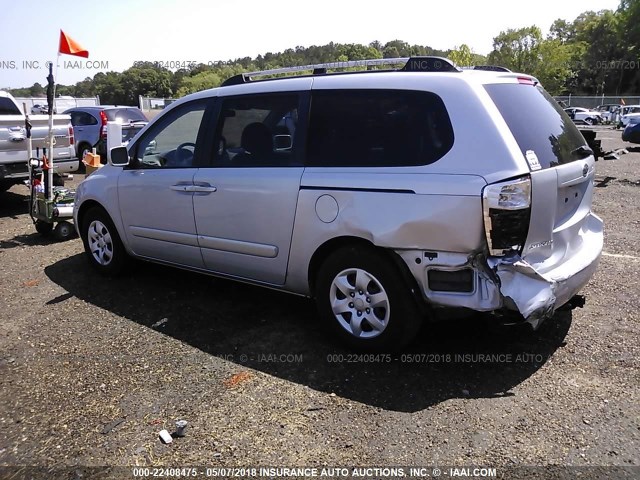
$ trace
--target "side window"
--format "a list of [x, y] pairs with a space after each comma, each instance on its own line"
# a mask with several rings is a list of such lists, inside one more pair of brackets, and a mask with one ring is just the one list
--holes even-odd
[[81, 112], [70, 112], [69, 114], [71, 118], [71, 122], [73, 127], [80, 125], [79, 121], [80, 113]]
[[196, 140], [207, 104], [204, 100], [183, 105], [172, 111], [142, 138], [136, 148], [136, 154], [140, 168], [188, 168], [193, 167], [197, 147]]
[[363, 167], [414, 166], [431, 164], [443, 157], [453, 146], [453, 130], [445, 105], [439, 96], [429, 92], [397, 90], [319, 90], [312, 93], [307, 150], [307, 166], [348, 166]]
[[292, 165], [296, 163], [294, 146], [298, 116], [299, 95], [295, 93], [248, 95], [240, 97], [230, 97], [222, 99], [219, 122], [216, 134], [216, 149], [214, 153], [214, 167], [272, 167]]
[[94, 116], [88, 113], [82, 112], [78, 112], [77, 125], [95, 125], [99, 122], [98, 121]]

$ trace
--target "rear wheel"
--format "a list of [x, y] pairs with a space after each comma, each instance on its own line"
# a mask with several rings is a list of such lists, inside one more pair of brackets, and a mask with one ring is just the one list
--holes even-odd
[[593, 125], [594, 123], [594, 119], [590, 117], [589, 117], [585, 119], [585, 123], [587, 123], [589, 125]]
[[82, 161], [86, 153], [92, 152], [91, 151], [91, 147], [89, 144], [85, 143], [81, 143], [78, 147], [78, 158], [81, 162]]
[[336, 251], [327, 258], [318, 273], [315, 293], [317, 305], [320, 315], [341, 340], [354, 349], [366, 351], [381, 351], [398, 349], [412, 340], [420, 327], [422, 320], [417, 303], [396, 265], [387, 257], [374, 249], [358, 246], [350, 246]]
[[108, 214], [100, 207], [92, 207], [83, 217], [81, 227], [81, 234], [87, 258], [92, 267], [101, 273], [108, 275], [117, 275], [123, 271], [128, 261], [128, 256], [126, 252], [116, 229]]

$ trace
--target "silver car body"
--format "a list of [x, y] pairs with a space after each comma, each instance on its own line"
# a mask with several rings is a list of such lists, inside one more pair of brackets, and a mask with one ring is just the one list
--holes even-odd
[[[107, 165], [90, 176], [78, 187], [74, 213], [77, 227], [81, 225], [83, 212], [91, 205], [99, 204], [109, 213], [129, 254], [144, 259], [275, 288], [302, 295], [313, 296], [313, 270], [316, 262], [336, 245], [355, 240], [394, 252], [410, 273], [425, 303], [432, 306], [464, 307], [479, 311], [517, 310], [534, 327], [573, 297], [594, 274], [603, 246], [603, 223], [591, 210], [595, 164], [594, 156], [539, 170], [526, 159], [508, 125], [485, 88], [487, 84], [514, 84], [522, 80], [522, 74], [470, 71], [450, 73], [399, 72], [313, 76], [227, 86], [190, 95], [171, 105], [132, 140], [132, 146], [158, 121], [187, 102], [249, 94], [281, 92], [312, 92], [327, 89], [400, 89], [435, 92], [446, 106], [456, 138], [452, 148], [439, 160], [429, 165], [401, 167], [317, 167], [186, 169], [146, 171]], [[488, 249], [485, 205], [488, 185], [524, 177], [530, 178], [531, 218], [527, 238], [520, 253], [492, 257]], [[430, 271], [471, 271], [473, 284], [469, 292], [432, 291], [428, 278]]]

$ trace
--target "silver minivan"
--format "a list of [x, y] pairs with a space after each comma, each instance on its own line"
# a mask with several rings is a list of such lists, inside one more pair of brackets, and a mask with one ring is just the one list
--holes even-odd
[[[381, 350], [402, 346], [413, 338], [421, 324], [438, 309], [454, 307], [494, 313], [498, 317], [530, 324], [534, 328], [573, 298], [595, 273], [603, 245], [603, 223], [591, 210], [595, 159], [583, 138], [564, 111], [531, 76], [507, 71], [461, 70], [444, 58], [421, 57], [321, 65], [240, 75], [227, 80], [223, 86], [184, 97], [170, 106], [125, 146], [112, 150], [112, 160], [80, 184], [73, 213], [90, 264], [103, 273], [117, 274], [132, 257], [261, 285], [315, 298], [320, 315], [340, 338], [356, 349]], [[329, 69], [356, 64], [364, 71], [329, 73]], [[383, 68], [400, 62], [400, 70]]]

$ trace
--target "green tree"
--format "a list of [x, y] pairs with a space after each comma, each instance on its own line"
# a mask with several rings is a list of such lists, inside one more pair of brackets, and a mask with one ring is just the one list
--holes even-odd
[[40, 83], [36, 82], [37, 83], [34, 83], [32, 87], [29, 88], [29, 96], [34, 97], [39, 97], [45, 95], [46, 95], [45, 89], [43, 87]]
[[220, 76], [212, 71], [205, 71], [192, 76], [186, 77], [182, 79], [182, 84], [177, 92], [177, 96], [180, 97], [192, 93], [211, 88], [217, 87], [221, 84], [221, 80]]
[[538, 52], [538, 48], [542, 40], [542, 34], [540, 29], [536, 25], [515, 30], [511, 29], [502, 32], [493, 40], [493, 50], [488, 57], [489, 63], [496, 65], [503, 66], [512, 70], [524, 73], [532, 73], [536, 69], [539, 62]]
[[573, 45], [563, 44], [561, 40], [557, 39], [546, 39], [539, 44], [537, 48], [537, 52], [539, 60], [535, 68], [531, 73], [535, 75], [549, 93], [553, 95], [558, 95], [565, 92], [567, 83], [576, 72], [572, 67], [575, 49]]
[[618, 19], [618, 33], [621, 40], [620, 45], [622, 53], [623, 66], [630, 67], [622, 69], [616, 93], [628, 92], [637, 93], [640, 89], [640, 0], [622, 0], [617, 11]]
[[619, 25], [619, 16], [610, 10], [604, 10], [599, 12], [587, 11], [578, 16], [573, 23], [575, 33], [574, 42], [582, 47], [583, 51], [577, 78], [576, 86], [578, 93], [595, 94], [600, 94], [606, 91], [618, 93], [621, 78], [624, 73], [621, 69], [621, 60], [624, 55], [624, 49], [621, 45], [621, 39]]
[[121, 73], [111, 71], [106, 73], [100, 72], [95, 75], [93, 79], [96, 93], [100, 98], [101, 104], [118, 104], [122, 105], [126, 103], [125, 94], [121, 79], [122, 75]]
[[138, 98], [140, 95], [156, 97], [170, 97], [172, 94], [171, 86], [172, 72], [163, 68], [151, 65], [145, 65], [143, 66], [135, 66], [123, 72], [121, 81], [126, 105], [138, 105]]
[[452, 61], [459, 66], [470, 66], [474, 64], [473, 52], [469, 46], [465, 44], [462, 44], [449, 52], [448, 57]]
[[548, 36], [549, 39], [556, 40], [563, 44], [568, 42], [572, 40], [575, 35], [575, 29], [572, 23], [568, 22], [563, 19], [558, 19], [553, 22], [550, 28]]

